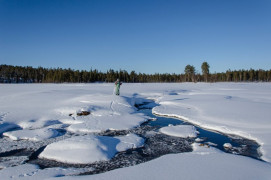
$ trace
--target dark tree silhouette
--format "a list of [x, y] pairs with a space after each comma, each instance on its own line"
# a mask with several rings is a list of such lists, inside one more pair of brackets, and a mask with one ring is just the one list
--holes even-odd
[[207, 82], [208, 81], [209, 71], [210, 66], [209, 65], [207, 62], [203, 62], [201, 66], [202, 72], [202, 73], [204, 77], [205, 82]]
[[[202, 82], [206, 81], [207, 67], [202, 74], [196, 74], [195, 67], [191, 65], [187, 65], [183, 74], [176, 74], [162, 73], [164, 74], [157, 73], [153, 74], [137, 73], [134, 71], [128, 72], [124, 70], [115, 71], [111, 69], [104, 73], [95, 69], [90, 69], [89, 71], [83, 70], [79, 71], [79, 70], [56, 68], [45, 68], [41, 67], [35, 68], [29, 66], [25, 67], [17, 66], [4, 65], [0, 65], [0, 83], [66, 83], [64, 82], [73, 83], [79, 83], [102, 82], [114, 82], [118, 78], [123, 82], [129, 82], [133, 83], [142, 82], [189, 82], [193, 81]], [[256, 70], [252, 69], [248, 70], [241, 69], [243, 70], [229, 70], [225, 72], [219, 73], [208, 74], [209, 81], [214, 82], [245, 82], [249, 81], [252, 82], [254, 81], [271, 82], [271, 70], [261, 70], [263, 69]]]
[[191, 65], [188, 65], [186, 66], [184, 71], [187, 78], [186, 77], [187, 81], [191, 82], [189, 81], [195, 82], [195, 67]]

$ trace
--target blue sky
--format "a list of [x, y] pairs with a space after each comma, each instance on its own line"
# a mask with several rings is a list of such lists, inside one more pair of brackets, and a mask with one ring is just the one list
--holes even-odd
[[123, 69], [129, 72], [133, 70], [144, 73], [183, 73], [186, 65], [194, 65], [200, 73], [202, 62], [207, 61], [210, 65], [210, 72], [221, 72], [231, 69], [271, 69], [271, 0], [265, 0], [0, 0], [0, 64], [4, 64], [24, 66], [62, 68], [69, 68], [83, 70], [96, 69], [105, 71], [111, 68], [116, 70]]

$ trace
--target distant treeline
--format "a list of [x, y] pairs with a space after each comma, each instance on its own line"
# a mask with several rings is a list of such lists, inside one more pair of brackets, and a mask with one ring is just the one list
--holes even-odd
[[90, 69], [89, 71], [83, 70], [79, 71], [79, 70], [56, 68], [43, 68], [41, 67], [35, 68], [28, 66], [27, 67], [6, 65], [0, 65], [0, 83], [66, 83], [78, 83], [101, 82], [113, 82], [119, 78], [123, 82], [191, 82], [251, 82], [258, 81], [271, 82], [271, 70], [256, 70], [252, 69], [248, 70], [235, 70], [233, 71], [229, 70], [225, 72], [221, 73], [209, 73], [209, 66], [207, 62], [204, 62], [202, 66], [202, 74], [196, 72], [194, 66], [188, 65], [185, 68], [184, 73], [178, 74], [170, 74], [166, 73], [162, 74], [157, 73], [153, 74], [137, 73], [134, 71], [128, 72], [124, 70], [115, 71], [111, 69], [106, 72], [102, 72], [95, 69]]

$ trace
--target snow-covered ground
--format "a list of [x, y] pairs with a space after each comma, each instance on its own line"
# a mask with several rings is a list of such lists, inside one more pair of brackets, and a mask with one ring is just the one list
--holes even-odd
[[[8, 137], [12, 140], [26, 139], [30, 141], [38, 141], [63, 135], [56, 130], [63, 128], [69, 132], [77, 134], [77, 136], [61, 140], [48, 145], [40, 156], [45, 158], [68, 162], [83, 163], [84, 160], [91, 161], [107, 160], [113, 157], [116, 152], [140, 146], [144, 143], [139, 137], [131, 134], [127, 137], [111, 137], [105, 140], [99, 136], [92, 134], [112, 130], [126, 130], [138, 126], [149, 118], [138, 112], [134, 106], [135, 103], [142, 103], [151, 99], [156, 102], [151, 105], [158, 105], [153, 108], [154, 114], [178, 117], [205, 128], [231, 134], [239, 135], [256, 141], [261, 144], [262, 159], [268, 162], [263, 162], [249, 158], [229, 154], [210, 148], [199, 147], [194, 143], [194, 152], [171, 155], [166, 155], [155, 160], [131, 167], [119, 169], [97, 175], [90, 175], [94, 179], [120, 179], [163, 179], [167, 177], [171, 179], [179, 179], [183, 174], [184, 179], [196, 179], [200, 177], [204, 179], [271, 179], [271, 87], [271, 83], [183, 83], [169, 84], [165, 83], [135, 84], [122, 84], [121, 89], [121, 96], [113, 95], [113, 84], [108, 84], [2, 84], [0, 90], [0, 134]], [[0, 177], [6, 177], [3, 179], [43, 179], [76, 174], [74, 169], [68, 169], [56, 168], [40, 170], [34, 165], [25, 164], [13, 167], [1, 167], [5, 169], [0, 170]], [[169, 128], [160, 131], [169, 135], [184, 136], [197, 135], [192, 127], [186, 129], [175, 127]], [[88, 176], [71, 176], [63, 179], [88, 179]], [[90, 116], [76, 116], [83, 111], [90, 111]], [[79, 153], [88, 154], [89, 158], [81, 159]], [[0, 152], [5, 152], [9, 147], [0, 147]], [[66, 151], [69, 146], [71, 147], [67, 153], [60, 153]], [[54, 152], [59, 155], [52, 157]], [[77, 171], [85, 171], [81, 169]]]
[[138, 179], [147, 180], [151, 179], [160, 180], [171, 179], [169, 180], [190, 179], [195, 180], [199, 179], [218, 180], [216, 179], [222, 180], [249, 179], [253, 180], [254, 179], [269, 180], [271, 176], [270, 164], [266, 164], [253, 159], [233, 155], [221, 152], [212, 148], [208, 148], [200, 147], [196, 144], [194, 144], [194, 151], [191, 153], [185, 153], [168, 155], [139, 165], [126, 168], [119, 169], [101, 174], [89, 176], [76, 177], [50, 178], [50, 180], [88, 180], [88, 179], [95, 180], [105, 180], [109, 179], [116, 180], [129, 180]]
[[262, 159], [271, 162], [271, 102], [271, 83], [229, 83], [231, 84], [223, 83], [220, 84], [198, 84], [200, 85], [185, 84], [182, 89], [185, 91], [175, 90], [178, 95], [165, 95], [157, 100], [157, 103], [161, 105], [153, 108], [153, 113], [163, 115], [178, 117], [193, 123], [207, 129], [215, 130], [229, 134], [235, 134], [255, 140], [261, 145], [261, 151], [263, 155]]

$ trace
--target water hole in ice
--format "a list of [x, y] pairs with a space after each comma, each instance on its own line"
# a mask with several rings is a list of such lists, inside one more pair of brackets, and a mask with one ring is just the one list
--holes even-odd
[[[225, 152], [234, 154], [239, 155], [247, 156], [256, 159], [261, 160], [261, 154], [258, 149], [259, 149], [260, 145], [256, 142], [252, 140], [248, 139], [235, 135], [224, 134], [222, 133], [209, 130], [199, 127], [195, 126], [197, 131], [198, 131], [198, 135], [196, 139], [194, 140], [197, 142], [202, 144], [200, 145], [211, 146], [217, 148]], [[153, 115], [150, 109], [144, 109], [140, 110], [142, 111], [149, 116], [157, 120], [153, 121], [148, 121], [147, 124], [158, 128], [165, 127], [171, 125], [175, 126], [178, 125], [194, 125], [190, 123], [182, 120], [170, 117], [161, 116], [155, 115]], [[225, 148], [223, 145], [227, 143], [232, 145], [232, 147], [230, 148]]]
[[[185, 138], [170, 136], [160, 133], [159, 129], [163, 127], [181, 125], [192, 125], [189, 123], [176, 118], [157, 116], [152, 114], [151, 109], [153, 107], [144, 108], [146, 104], [141, 105], [137, 105], [138, 111], [145, 114], [151, 118], [151, 119], [140, 126], [129, 130], [115, 131], [110, 130], [100, 133], [96, 133], [97, 135], [104, 136], [120, 136], [132, 133], [136, 134], [145, 139], [145, 143], [143, 147], [129, 150], [117, 153], [111, 160], [105, 161], [101, 161], [89, 164], [68, 164], [46, 159], [39, 159], [38, 156], [48, 144], [62, 140], [70, 137], [77, 136], [77, 134], [66, 132], [65, 129], [59, 130], [64, 135], [54, 138], [37, 142], [32, 142], [25, 140], [11, 141], [6, 138], [1, 138], [0, 141], [8, 146], [14, 146], [11, 150], [1, 153], [0, 151], [0, 163], [10, 163], [10, 166], [18, 165], [26, 163], [38, 164], [42, 170], [43, 168], [58, 167], [90, 168], [82, 174], [94, 174], [101, 173], [118, 168], [130, 166], [152, 160], [166, 154], [175, 153], [191, 152], [193, 150], [191, 144], [195, 142], [195, 141], [205, 146], [212, 146], [225, 152], [235, 154], [247, 156], [260, 160], [261, 155], [258, 151], [259, 145], [254, 141], [240, 137], [206, 130], [196, 126], [196, 129], [199, 133], [197, 138]], [[224, 143], [230, 143], [233, 148], [224, 148]]]

